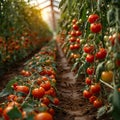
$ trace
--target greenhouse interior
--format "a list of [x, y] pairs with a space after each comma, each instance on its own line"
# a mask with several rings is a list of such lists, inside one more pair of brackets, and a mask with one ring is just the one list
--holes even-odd
[[0, 0], [0, 120], [120, 120], [120, 1], [118, 0]]

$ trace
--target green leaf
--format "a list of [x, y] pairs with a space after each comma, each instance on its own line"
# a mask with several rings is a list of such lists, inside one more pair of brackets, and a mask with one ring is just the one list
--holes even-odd
[[10, 120], [16, 120], [18, 118], [22, 118], [22, 115], [18, 108], [15, 106], [14, 105], [13, 109], [8, 112], [8, 116], [12, 119]]
[[74, 63], [72, 68], [71, 71], [72, 71], [76, 68], [79, 63], [79, 61], [78, 61]]
[[104, 106], [100, 108], [97, 112], [97, 119], [104, 115], [105, 114], [107, 110], [106, 106]]
[[72, 4], [73, 0], [68, 0], [68, 10], [70, 14], [72, 9]]
[[98, 0], [97, 3], [97, 9], [100, 13], [100, 6], [102, 5], [102, 1], [104, 0]]
[[52, 68], [56, 71], [57, 71], [56, 64], [57, 63], [52, 63]]
[[120, 114], [120, 92], [118, 90], [117, 86], [115, 86], [113, 94], [113, 105], [115, 109], [119, 111]]
[[120, 120], [120, 113], [117, 111], [118, 110], [114, 108], [112, 112], [112, 116], [114, 120]]
[[9, 90], [7, 88], [3, 89], [0, 93], [0, 97], [4, 97], [10, 94], [11, 92], [11, 90]]
[[48, 108], [46, 107], [41, 106], [37, 109], [41, 112], [44, 112], [48, 110]]
[[11, 86], [15, 83], [17, 82], [17, 78], [12, 79], [14, 80], [10, 80], [6, 86], [7, 89], [11, 89]]
[[116, 21], [115, 8], [111, 8], [107, 13], [107, 18], [108, 22], [111, 26], [115, 24]]
[[46, 96], [50, 99], [49, 100], [53, 102], [54, 100], [54, 98], [52, 96], [48, 95]]
[[86, 70], [90, 64], [87, 62], [85, 62], [79, 67], [78, 72], [75, 77], [76, 78], [78, 78], [82, 71]]
[[72, 51], [68, 50], [66, 56], [66, 58], [69, 58], [71, 54], [71, 52]]
[[30, 103], [26, 103], [22, 106], [24, 111], [28, 112], [32, 112], [33, 110], [33, 105], [29, 104]]
[[34, 120], [34, 115], [30, 115], [26, 118], [24, 119], [26, 120]]
[[101, 75], [102, 71], [105, 69], [104, 66], [105, 61], [104, 61], [100, 63], [99, 63], [96, 69], [96, 82], [99, 82]]
[[38, 68], [37, 66], [37, 71], [40, 72], [42, 72], [43, 68], [44, 67], [40, 66]]
[[4, 97], [13, 92], [13, 90], [11, 86], [15, 83], [16, 83], [18, 78], [14, 78], [13, 80], [10, 80], [6, 86], [2, 91], [1, 93], [0, 91], [0, 97]]

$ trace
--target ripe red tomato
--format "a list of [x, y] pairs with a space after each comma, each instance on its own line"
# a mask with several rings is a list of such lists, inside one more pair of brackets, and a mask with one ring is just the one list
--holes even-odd
[[73, 25], [74, 24], [78, 21], [77, 20], [75, 17], [72, 21]]
[[27, 77], [31, 76], [31, 72], [27, 71], [26, 70], [23, 76]]
[[45, 81], [43, 82], [42, 82], [40, 86], [44, 88], [45, 90], [49, 90], [51, 88], [51, 84], [50, 81]]
[[1, 106], [0, 108], [0, 117], [1, 117], [3, 112], [3, 108]]
[[94, 72], [94, 68], [90, 68], [88, 67], [86, 72], [87, 72], [88, 75], [92, 75]]
[[70, 36], [76, 37], [76, 32], [72, 30], [70, 34], [72, 35]]
[[80, 44], [75, 43], [74, 45], [74, 49], [79, 49], [80, 48]]
[[112, 45], [116, 44], [115, 43], [115, 39], [118, 37], [118, 41], [119, 40], [118, 42], [120, 43], [120, 34], [119, 32], [117, 37], [117, 34], [115, 32], [114, 34], [109, 36], [109, 39]]
[[56, 94], [55, 90], [52, 86], [49, 90], [45, 91], [46, 96], [47, 95], [51, 95], [53, 97], [57, 96], [56, 95]]
[[88, 18], [88, 22], [91, 23], [92, 23], [96, 22], [99, 18], [100, 17], [96, 14], [91, 14]]
[[91, 45], [86, 44], [83, 48], [84, 52], [87, 53], [92, 53], [94, 51], [94, 47], [95, 46]]
[[59, 99], [55, 97], [53, 100], [53, 102], [55, 105], [59, 105], [60, 102]]
[[74, 37], [70, 37], [69, 41], [70, 39], [70, 42], [75, 42], [76, 40], [76, 38]]
[[77, 30], [75, 31], [79, 30], [79, 26], [75, 23], [76, 24], [72, 24], [74, 25], [72, 26], [74, 30]]
[[37, 82], [38, 86], [39, 85], [42, 83], [42, 79], [40, 78], [38, 78], [36, 82]]
[[76, 42], [80, 44], [80, 39], [78, 38], [77, 37]]
[[92, 63], [94, 62], [94, 55], [90, 54], [87, 54], [86, 59], [87, 62]]
[[29, 93], [29, 87], [20, 85], [16, 86], [14, 89], [16, 90], [14, 91], [21, 92], [27, 94]]
[[90, 28], [91, 32], [95, 33], [99, 33], [101, 31], [102, 27], [101, 23], [92, 23], [90, 26]]
[[49, 108], [48, 111], [53, 117], [55, 114], [55, 110], [53, 108]]
[[93, 81], [88, 77], [86, 77], [85, 82], [87, 85], [91, 85], [91, 81]]
[[71, 49], [69, 50], [74, 50], [74, 45], [71, 44], [69, 48]]
[[7, 97], [8, 101], [13, 101], [17, 100], [18, 97], [16, 95], [12, 94], [11, 94]]
[[104, 48], [100, 48], [99, 52], [96, 53], [96, 58], [99, 59], [104, 59], [106, 57], [107, 53], [107, 52]]
[[93, 102], [93, 106], [96, 108], [100, 108], [102, 105], [102, 100], [97, 99]]
[[97, 97], [93, 95], [89, 98], [89, 102], [92, 103], [97, 99]]
[[120, 67], [120, 59], [116, 59], [116, 66], [119, 67]]
[[86, 90], [83, 91], [83, 95], [85, 98], [89, 98], [93, 95], [92, 94], [90, 91]]
[[78, 30], [76, 32], [76, 36], [78, 36], [82, 35], [82, 32]]
[[99, 93], [101, 89], [101, 87], [99, 83], [94, 84], [96, 85], [91, 85], [90, 88], [91, 93], [94, 94]]
[[42, 99], [42, 103], [48, 106], [50, 102], [50, 101], [48, 97], [43, 97]]
[[40, 88], [36, 88], [32, 90], [32, 95], [36, 98], [42, 98], [45, 94], [45, 89], [42, 87], [38, 87]]

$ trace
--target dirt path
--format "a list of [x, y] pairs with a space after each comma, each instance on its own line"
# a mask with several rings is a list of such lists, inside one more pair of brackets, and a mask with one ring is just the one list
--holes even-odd
[[59, 46], [59, 44], [57, 44], [58, 48], [57, 63], [57, 67], [58, 71], [57, 75], [57, 88], [59, 93], [60, 103], [61, 101], [60, 107], [63, 109], [64, 113], [57, 116], [57, 120], [90, 120], [96, 120], [95, 115], [92, 114], [97, 110], [95, 109], [91, 109], [91, 105], [89, 105], [87, 101], [83, 98], [82, 93], [82, 91], [84, 87], [84, 76], [78, 77], [80, 78], [76, 80], [74, 76], [74, 73], [70, 71], [70, 66], [67, 61], [62, 51]]

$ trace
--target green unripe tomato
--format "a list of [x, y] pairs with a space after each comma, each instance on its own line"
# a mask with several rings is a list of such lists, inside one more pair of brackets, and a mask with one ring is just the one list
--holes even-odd
[[114, 65], [113, 61], [109, 60], [108, 62], [107, 60], [106, 66], [107, 70], [111, 70], [114, 69], [115, 65]]

